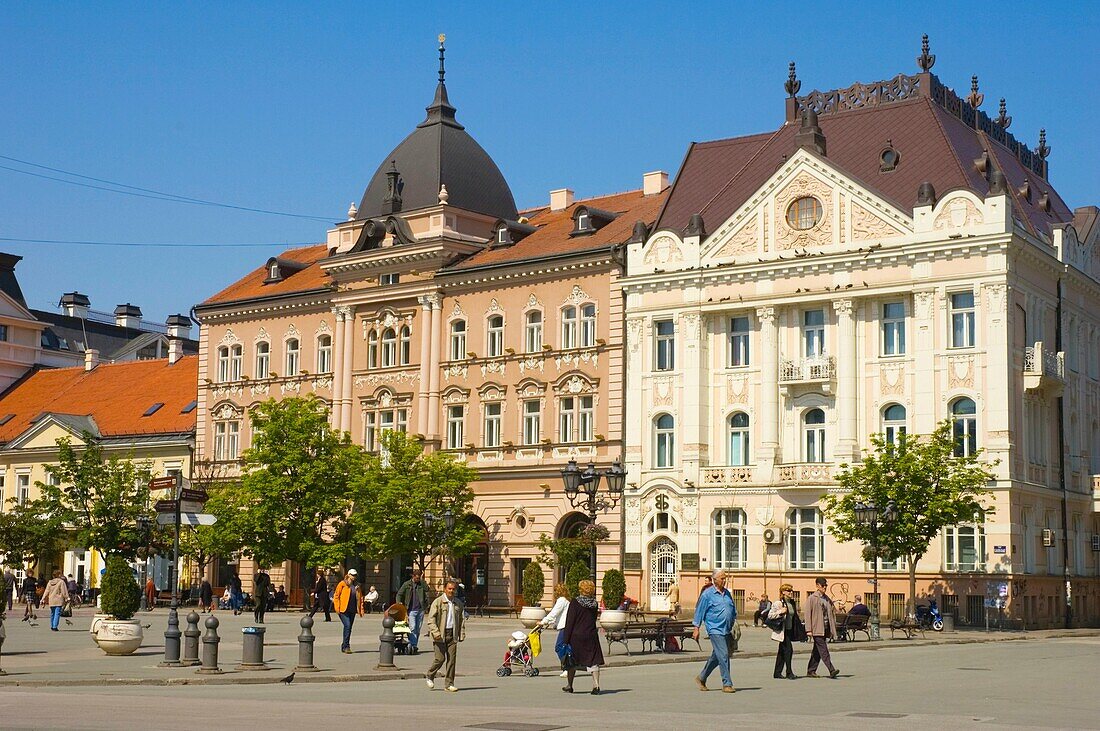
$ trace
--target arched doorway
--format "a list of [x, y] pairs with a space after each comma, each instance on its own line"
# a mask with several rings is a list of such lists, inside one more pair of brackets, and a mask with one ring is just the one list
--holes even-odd
[[467, 607], [476, 607], [486, 605], [488, 598], [489, 574], [489, 537], [488, 530], [484, 522], [479, 517], [470, 515], [466, 519], [469, 523], [482, 531], [482, 540], [467, 554], [456, 559], [457, 577], [465, 587]]
[[678, 569], [678, 547], [670, 538], [661, 536], [652, 542], [649, 549], [650, 561], [649, 565], [650, 581], [650, 593], [647, 606], [652, 610], [662, 611], [667, 609], [667, 592], [672, 582], [676, 580]]
[[[579, 512], [571, 512], [563, 517], [559, 522], [555, 537], [559, 539], [576, 539], [581, 537], [584, 530], [589, 524], [588, 516]], [[591, 575], [591, 559], [589, 550], [584, 550], [578, 558], [589, 570]], [[559, 565], [557, 569], [557, 576], [556, 581], [565, 581], [567, 568]]]

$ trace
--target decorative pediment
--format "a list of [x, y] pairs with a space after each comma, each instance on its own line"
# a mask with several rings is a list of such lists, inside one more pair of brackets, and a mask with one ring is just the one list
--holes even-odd
[[319, 337], [322, 335], [332, 335], [332, 329], [326, 321], [322, 320], [320, 324], [315, 331], [315, 337]]
[[543, 304], [534, 293], [531, 293], [524, 308], [525, 311], [535, 309], [543, 310]]
[[238, 336], [231, 329], [227, 329], [221, 340], [219, 341], [219, 345], [230, 345], [237, 344], [242, 342]]
[[507, 391], [507, 387], [496, 383], [490, 382], [484, 384], [478, 388], [478, 392], [479, 396], [482, 401], [500, 401], [504, 399]]
[[524, 378], [516, 386], [516, 393], [522, 398], [532, 398], [539, 397], [545, 394], [547, 384], [532, 378]]
[[459, 302], [456, 299], [449, 319], [465, 318], [467, 316], [465, 312], [462, 308]]
[[563, 306], [570, 305], [575, 305], [590, 301], [592, 299], [588, 294], [583, 291], [579, 285], [574, 285], [571, 290], [570, 294], [566, 297], [562, 304]]
[[933, 220], [933, 230], [950, 230], [982, 225], [985, 217], [980, 209], [981, 204], [970, 198], [972, 197], [963, 193], [941, 201], [940, 211]]
[[681, 242], [671, 234], [663, 233], [651, 241], [646, 248], [643, 260], [643, 265], [658, 267], [669, 265], [675, 265], [683, 262], [684, 258]]
[[729, 239], [725, 244], [715, 255], [720, 258], [727, 258], [756, 252], [760, 250], [761, 240], [761, 226], [758, 216], [751, 216]]
[[289, 326], [283, 336], [283, 341], [296, 338], [300, 339], [301, 335], [300, 332], [292, 322]]
[[232, 420], [241, 418], [244, 413], [243, 407], [231, 402], [226, 401], [216, 405], [211, 412], [215, 420]]
[[498, 300], [494, 296], [491, 300], [486, 310], [486, 316], [497, 313], [504, 313], [504, 308], [500, 304]]
[[554, 391], [560, 395], [582, 394], [597, 393], [600, 379], [593, 378], [581, 372], [571, 372], [563, 375], [554, 383]]
[[254, 343], [270, 340], [270, 336], [264, 327], [261, 326], [258, 331], [254, 339]]
[[852, 240], [857, 242], [882, 240], [905, 235], [902, 231], [881, 217], [876, 215], [860, 204], [853, 202], [851, 206], [851, 218]]
[[465, 404], [469, 401], [470, 389], [464, 389], [454, 386], [444, 391], [441, 396], [444, 404], [453, 405]]
[[[833, 233], [835, 225], [833, 207], [833, 188], [816, 176], [806, 171], [801, 171], [781, 189], [775, 198], [773, 209], [773, 217], [775, 229], [775, 249], [780, 250], [788, 250], [796, 248], [819, 248], [833, 243]], [[810, 198], [817, 201], [820, 211], [818, 222], [809, 228], [803, 229], [793, 226], [788, 219], [788, 212], [794, 202], [804, 198]]]

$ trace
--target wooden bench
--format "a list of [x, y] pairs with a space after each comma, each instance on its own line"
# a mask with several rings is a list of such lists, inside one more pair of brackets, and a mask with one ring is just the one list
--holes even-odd
[[682, 648], [685, 640], [691, 640], [696, 643], [697, 649], [701, 649], [698, 641], [693, 636], [693, 627], [689, 621], [683, 620], [659, 619], [655, 621], [633, 622], [629, 623], [621, 630], [604, 630], [609, 655], [613, 643], [622, 644], [626, 650], [628, 655], [632, 654], [630, 650], [629, 640], [641, 640], [643, 652], [647, 651], [647, 644], [650, 651], [665, 649], [665, 642], [668, 637], [676, 637]]
[[867, 615], [856, 615], [848, 614], [843, 617], [838, 619], [838, 639], [841, 641], [855, 641], [855, 632], [863, 632], [870, 641], [870, 628], [869, 623], [870, 617]]
[[925, 636], [924, 631], [924, 627], [917, 622], [912, 618], [908, 617], [902, 620], [895, 619], [890, 621], [891, 638], [894, 638], [896, 632], [901, 632], [905, 635], [906, 639], [912, 639], [918, 631], [921, 634], [922, 640]]

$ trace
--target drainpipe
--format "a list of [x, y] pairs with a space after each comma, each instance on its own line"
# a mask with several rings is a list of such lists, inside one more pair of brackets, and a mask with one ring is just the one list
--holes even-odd
[[[1060, 472], [1061, 502], [1062, 550], [1063, 570], [1064, 624], [1067, 629], [1072, 626], [1072, 594], [1069, 564], [1068, 519], [1068, 491], [1065, 454], [1066, 444], [1064, 409], [1064, 385], [1063, 392], [1056, 400], [1057, 416], [1059, 468]], [[1056, 352], [1063, 352], [1063, 280], [1060, 275], [1057, 284]], [[1065, 378], [1065, 368], [1063, 363], [1063, 381]]]

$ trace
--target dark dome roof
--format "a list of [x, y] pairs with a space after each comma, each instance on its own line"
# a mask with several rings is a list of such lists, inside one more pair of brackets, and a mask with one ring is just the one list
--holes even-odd
[[400, 175], [401, 210], [407, 211], [437, 205], [441, 185], [447, 185], [448, 205], [502, 219], [514, 220], [517, 216], [514, 198], [506, 181], [493, 160], [455, 119], [455, 108], [449, 104], [441, 66], [440, 79], [433, 102], [427, 109], [428, 115], [380, 164], [367, 187], [358, 209], [357, 219], [378, 217], [393, 212], [383, 206], [388, 188], [387, 173], [395, 168]]

